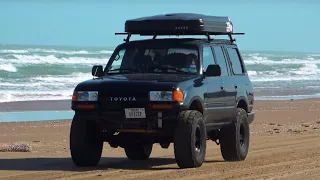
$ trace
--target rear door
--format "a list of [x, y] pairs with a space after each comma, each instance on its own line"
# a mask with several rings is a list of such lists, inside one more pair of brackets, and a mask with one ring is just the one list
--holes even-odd
[[214, 53], [215, 59], [217, 64], [219, 64], [221, 68], [221, 76], [222, 86], [224, 93], [225, 99], [224, 110], [223, 108], [224, 114], [224, 118], [226, 118], [230, 117], [230, 113], [234, 107], [235, 103], [234, 94], [234, 88], [232, 84], [231, 82], [230, 84], [232, 78], [228, 62], [223, 50], [223, 47], [224, 46], [216, 44], [218, 45], [212, 45], [212, 49]]
[[226, 45], [224, 51], [225, 49], [225, 54], [228, 59], [229, 67], [231, 75], [227, 82], [229, 89], [227, 95], [227, 106], [233, 107], [234, 108], [230, 108], [230, 112], [229, 114], [231, 115], [233, 110], [236, 108], [238, 98], [242, 96], [245, 96], [246, 90], [246, 78], [245, 69], [243, 65], [243, 61], [242, 60], [239, 52], [236, 46], [234, 45]]
[[[206, 89], [207, 89], [205, 94], [204, 95], [205, 102], [205, 106], [207, 113], [207, 122], [211, 123], [219, 121], [224, 118], [225, 96], [225, 92], [223, 89], [221, 77], [205, 77], [204, 82]], [[211, 47], [208, 45], [204, 45], [203, 48], [202, 53], [203, 71], [205, 72], [209, 64], [215, 64], [214, 56]]]

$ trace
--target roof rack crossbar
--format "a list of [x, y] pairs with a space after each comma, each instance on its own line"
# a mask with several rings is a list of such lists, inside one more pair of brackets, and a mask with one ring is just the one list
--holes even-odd
[[229, 38], [231, 42], [233, 42], [237, 40], [233, 38], [232, 35], [243, 35], [246, 33], [215, 33], [211, 32], [203, 33], [189, 33], [185, 34], [173, 33], [132, 33], [124, 32], [122, 33], [115, 33], [115, 35], [127, 35], [127, 38], [123, 40], [126, 42], [129, 42], [131, 35], [149, 36], [153, 36], [153, 40], [154, 39], [158, 36], [170, 36], [191, 35], [191, 36], [198, 35], [205, 35], [207, 37], [208, 41], [211, 41], [213, 39], [209, 36], [212, 35], [216, 36], [219, 35], [228, 35]]
[[128, 36], [124, 39], [122, 39], [126, 42], [129, 42], [130, 38], [132, 34], [130, 33], [125, 32], [121, 33], [115, 33], [115, 35], [126, 35]]

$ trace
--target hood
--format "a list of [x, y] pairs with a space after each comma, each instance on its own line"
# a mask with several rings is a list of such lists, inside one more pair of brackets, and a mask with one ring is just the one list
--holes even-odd
[[197, 75], [172, 74], [163, 74], [146, 73], [142, 74], [120, 74], [110, 75], [100, 78], [93, 79], [81, 82], [77, 85], [77, 90], [102, 90], [106, 88], [109, 90], [112, 89], [116, 89], [120, 90], [121, 89], [130, 90], [130, 88], [138, 89], [143, 90], [171, 90], [175, 88], [178, 83], [188, 80], [193, 79], [197, 77]]
[[195, 77], [195, 75], [174, 74], [164, 74], [146, 73], [141, 73], [137, 74], [126, 74], [110, 75], [103, 78], [103, 79], [110, 80], [115, 81], [113, 80], [124, 81], [143, 81], [162, 82], [179, 82], [191, 79]]

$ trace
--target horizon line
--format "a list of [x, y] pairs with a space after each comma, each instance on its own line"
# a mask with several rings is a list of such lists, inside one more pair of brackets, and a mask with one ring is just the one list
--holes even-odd
[[[118, 46], [116, 45], [108, 45], [104, 46], [100, 45], [67, 45], [49, 44], [18, 44], [4, 43], [0, 43], [0, 46], [40, 46], [57, 47], [74, 48], [111, 48], [115, 49]], [[242, 50], [240, 51], [252, 51], [269, 52], [280, 52], [297, 53], [320, 53], [320, 52], [312, 51], [306, 51], [288, 50], [277, 50], [263, 49], [265, 50], [259, 49], [254, 50], [252, 49], [245, 49], [240, 47], [238, 48]], [[119, 44], [121, 44], [120, 42]]]

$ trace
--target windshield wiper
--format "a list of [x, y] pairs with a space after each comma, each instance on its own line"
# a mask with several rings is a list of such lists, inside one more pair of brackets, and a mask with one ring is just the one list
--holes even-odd
[[187, 72], [174, 67], [166, 66], [151, 66], [153, 67], [149, 67], [151, 68], [165, 70], [168, 72], [168, 70], [173, 70], [180, 73], [187, 74], [191, 74], [191, 72]]
[[109, 70], [108, 73], [110, 72], [119, 71], [119, 72], [122, 71], [137, 72], [140, 72], [136, 70], [131, 68], [119, 68], [117, 69]]

